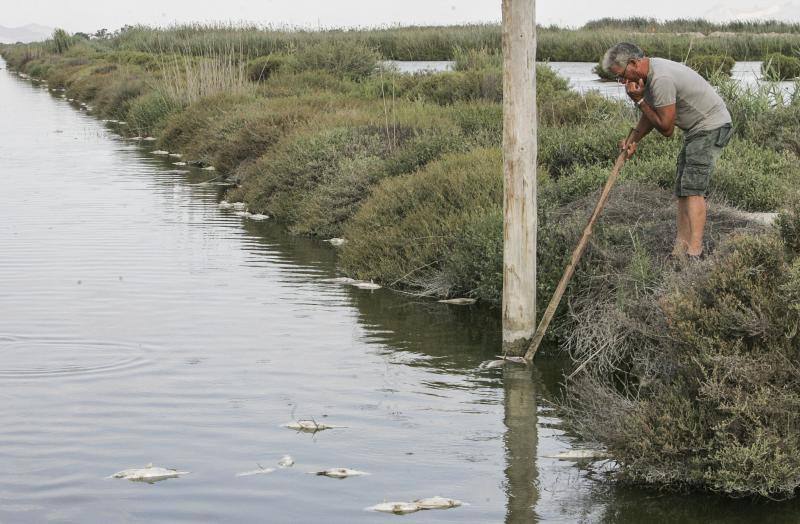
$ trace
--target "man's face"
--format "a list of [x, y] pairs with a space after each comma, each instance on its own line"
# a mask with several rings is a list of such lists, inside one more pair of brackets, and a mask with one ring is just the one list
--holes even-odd
[[630, 82], [637, 82], [639, 79], [637, 68], [638, 62], [637, 60], [631, 60], [623, 67], [613, 63], [610, 67], [610, 72], [617, 77], [617, 81], [624, 84]]

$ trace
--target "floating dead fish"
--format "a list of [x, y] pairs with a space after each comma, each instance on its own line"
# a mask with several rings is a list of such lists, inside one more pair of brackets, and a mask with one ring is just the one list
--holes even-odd
[[176, 153], [169, 153], [169, 156], [175, 158], [182, 158], [182, 154]]
[[462, 506], [462, 502], [458, 500], [446, 498], [438, 496], [431, 497], [417, 500], [413, 502], [423, 510], [442, 509], [447, 509]]
[[258, 463], [259, 469], [253, 470], [248, 471], [236, 474], [237, 477], [241, 477], [258, 475], [267, 474], [274, 472], [276, 470], [273, 468], [264, 468]]
[[203, 167], [202, 170], [210, 171], [214, 171], [216, 170], [214, 166], [206, 166], [208, 167]]
[[116, 123], [119, 125], [127, 125], [127, 122], [125, 121], [117, 121]]
[[452, 299], [439, 300], [438, 302], [446, 304], [457, 305], [471, 305], [476, 303], [478, 299], [470, 298], [454, 298]]
[[326, 470], [315, 472], [316, 475], [321, 476], [326, 476], [326, 477], [342, 479], [353, 476], [360, 476], [369, 475], [369, 473], [357, 470], [346, 468], [332, 468]]
[[257, 213], [255, 214], [251, 214], [249, 218], [256, 221], [261, 221], [265, 220], [269, 218], [269, 216], [264, 214]]
[[150, 153], [154, 155], [164, 156], [169, 155], [169, 152], [164, 150], [155, 150]]
[[496, 356], [496, 358], [505, 360], [505, 361], [517, 364], [523, 365], [527, 365], [527, 361], [525, 361], [524, 357], [518, 356], [505, 356], [499, 355], [501, 356]]
[[340, 246], [346, 243], [346, 239], [342, 238], [330, 238], [332, 239], [325, 240], [323, 241], [329, 243], [334, 246]]
[[361, 281], [347, 277], [335, 277], [337, 278], [333, 278], [326, 280], [329, 282], [343, 284], [353, 284], [358, 283], [363, 281]]
[[243, 202], [234, 202], [233, 204], [232, 202], [232, 207], [236, 210], [243, 210], [246, 208], [246, 204]]
[[347, 426], [341, 426], [329, 425], [310, 420], [298, 420], [300, 421], [295, 421], [282, 425], [284, 427], [301, 432], [306, 432], [315, 433], [321, 431], [332, 429], [344, 428]]
[[422, 508], [415, 503], [405, 502], [385, 502], [366, 508], [369, 511], [374, 511], [401, 515], [413, 513], [421, 510]]
[[186, 162], [173, 162], [172, 165], [179, 166], [185, 166], [187, 165]]
[[186, 472], [160, 467], [154, 467], [150, 462], [145, 468], [137, 469], [129, 469], [117, 472], [108, 478], [121, 478], [136, 481], [142, 481], [151, 483], [188, 474], [190, 472]]
[[252, 214], [250, 212], [246, 211], [236, 211], [233, 213], [237, 216], [244, 218], [248, 218], [252, 217]]
[[375, 284], [372, 280], [369, 282], [357, 282], [353, 284], [354, 286], [359, 288], [362, 289], [370, 290], [374, 290], [382, 288], [382, 286], [378, 284]]
[[139, 136], [134, 136], [127, 139], [134, 141], [142, 141], [143, 139], [143, 137]]
[[284, 455], [278, 462], [278, 466], [282, 468], [285, 468], [292, 467], [295, 463], [294, 459], [290, 456], [288, 455]]
[[120, 121], [113, 119], [109, 119], [111, 120], [107, 120], [107, 122], [116, 124], [117, 123]]
[[148, 136], [143, 138], [144, 141], [155, 141], [156, 139], [157, 138], [150, 136]]
[[230, 209], [234, 207], [233, 204], [230, 203], [224, 200], [218, 204], [218, 207], [221, 209]]
[[501, 367], [505, 365], [507, 361], [503, 360], [494, 360], [492, 361], [486, 361], [480, 364], [479, 369], [491, 369]]
[[600, 459], [609, 458], [609, 454], [605, 451], [593, 449], [572, 449], [552, 455], [546, 455], [545, 458], [550, 458], [562, 460], [575, 460]]

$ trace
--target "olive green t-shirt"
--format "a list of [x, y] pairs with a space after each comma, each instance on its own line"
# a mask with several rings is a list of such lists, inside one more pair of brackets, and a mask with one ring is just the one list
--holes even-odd
[[676, 126], [685, 131], [687, 135], [702, 131], [713, 130], [731, 122], [731, 117], [723, 100], [711, 85], [695, 71], [682, 64], [662, 58], [649, 58], [649, 71], [645, 85], [644, 97], [648, 104], [655, 108], [676, 104]]

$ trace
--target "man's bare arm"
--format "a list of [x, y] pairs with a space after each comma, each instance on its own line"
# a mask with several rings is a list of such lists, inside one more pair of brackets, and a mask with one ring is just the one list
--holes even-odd
[[664, 137], [671, 137], [674, 132], [676, 117], [676, 105], [674, 104], [653, 109], [645, 100], [640, 103], [639, 106], [642, 112], [642, 118], [646, 118], [651, 123], [651, 129], [655, 127]]

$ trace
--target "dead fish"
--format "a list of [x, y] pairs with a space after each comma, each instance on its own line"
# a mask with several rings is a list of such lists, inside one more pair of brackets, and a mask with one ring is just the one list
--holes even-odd
[[155, 150], [150, 153], [154, 155], [164, 156], [169, 155], [169, 152], [164, 150]]
[[370, 282], [357, 282], [353, 284], [354, 286], [359, 288], [361, 289], [372, 290], [381, 289], [382, 287], [381, 285], [377, 284], [375, 284], [371, 279]]
[[357, 283], [361, 281], [347, 277], [335, 277], [337, 278], [332, 278], [327, 280], [328, 282], [344, 284], [353, 284]]
[[188, 474], [190, 472], [186, 472], [160, 467], [154, 467], [150, 462], [145, 468], [137, 469], [126, 469], [113, 474], [110, 478], [122, 478], [134, 481], [142, 481], [151, 483]]
[[313, 433], [331, 429], [344, 428], [347, 426], [341, 426], [329, 425], [310, 420], [298, 420], [300, 421], [295, 421], [282, 425], [284, 427], [301, 432], [309, 432]]
[[438, 496], [431, 497], [422, 499], [420, 499], [413, 502], [423, 510], [442, 509], [447, 509], [461, 506], [463, 503], [458, 500], [446, 498]]
[[210, 171], [214, 171], [216, 170], [214, 166], [208, 166], [201, 169], [203, 170]]
[[439, 304], [440, 303], [455, 305], [472, 305], [476, 303], [478, 299], [470, 298], [454, 298], [452, 299], [438, 300]]
[[293, 458], [288, 455], [284, 455], [278, 462], [278, 466], [282, 468], [286, 468], [291, 467], [293, 466], [295, 462]]
[[548, 455], [544, 457], [562, 460], [574, 460], [597, 459], [609, 458], [609, 454], [605, 451], [593, 449], [572, 449], [553, 455]]
[[385, 502], [366, 508], [366, 510], [403, 515], [420, 511], [422, 508], [415, 503], [405, 502]]
[[324, 240], [324, 242], [327, 242], [334, 246], [340, 246], [346, 243], [346, 239], [342, 238], [332, 238], [330, 239]]
[[260, 464], [256, 464], [260, 467], [256, 470], [252, 470], [236, 474], [237, 477], [253, 476], [255, 475], [268, 474], [273, 472], [276, 470], [273, 468], [263, 468]]
[[243, 202], [234, 202], [233, 204], [232, 202], [232, 207], [236, 210], [240, 211], [245, 209], [246, 208], [246, 204]]
[[249, 218], [256, 221], [261, 221], [265, 220], [269, 218], [269, 216], [264, 214], [257, 213], [255, 214], [251, 214]]
[[230, 209], [234, 207], [233, 204], [230, 203], [224, 200], [218, 204], [218, 207], [221, 209]]
[[117, 124], [120, 125], [127, 125], [127, 122], [125, 121], [117, 121]]
[[326, 470], [315, 472], [316, 475], [321, 476], [326, 476], [326, 477], [342, 479], [352, 476], [360, 476], [369, 475], [369, 473], [357, 470], [346, 468], [332, 468]]
[[143, 138], [144, 141], [155, 141], [156, 139], [157, 138], [150, 136], [148, 136]]
[[181, 158], [182, 156], [182, 154], [178, 153], [169, 153], [169, 156], [175, 158]]
[[486, 361], [480, 364], [479, 369], [492, 369], [500, 367], [502, 367], [507, 362], [504, 360], [494, 360], [492, 361]]
[[173, 162], [172, 165], [179, 166], [185, 166], [187, 165], [186, 162]]
[[253, 215], [247, 211], [236, 211], [233, 213], [237, 216], [244, 218], [249, 218]]
[[139, 136], [134, 136], [127, 139], [134, 141], [142, 141], [143, 139], [143, 137]]
[[505, 361], [517, 364], [526, 365], [528, 361], [525, 361], [524, 357], [518, 356], [496, 356], [496, 358], [505, 360]]

